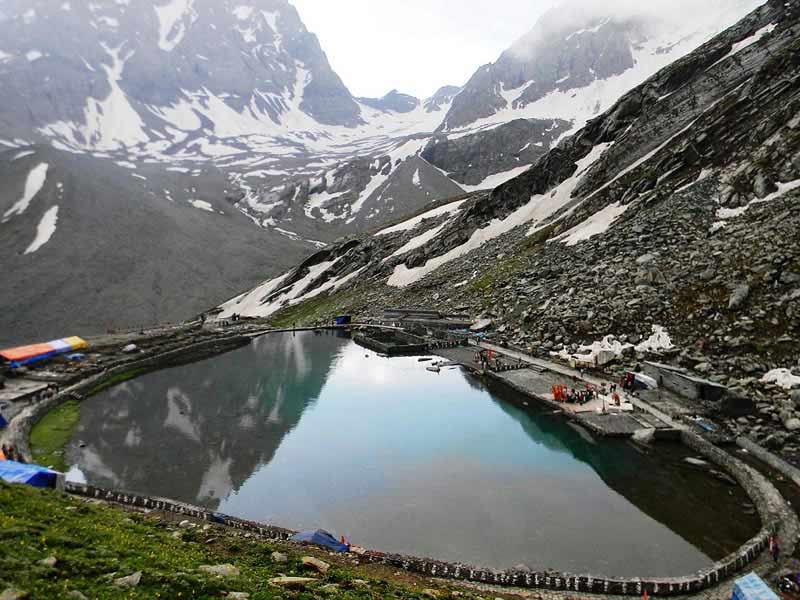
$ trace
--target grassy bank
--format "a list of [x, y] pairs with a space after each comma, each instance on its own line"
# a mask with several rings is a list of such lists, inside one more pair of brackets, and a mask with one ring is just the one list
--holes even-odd
[[[181, 528], [171, 515], [142, 514], [85, 501], [63, 494], [0, 482], [0, 593], [9, 588], [26, 591], [31, 599], [81, 598], [76, 591], [88, 598], [108, 599], [199, 598], [221, 598], [228, 592], [245, 592], [253, 600], [277, 598], [336, 598], [357, 599], [380, 598], [410, 599], [453, 596], [449, 589], [437, 588], [423, 580], [398, 583], [371, 576], [367, 567], [358, 567], [349, 559], [287, 545], [267, 543], [223, 527], [199, 524], [193, 528]], [[279, 588], [268, 580], [279, 575], [313, 577], [314, 581], [296, 589]], [[300, 561], [302, 555], [312, 553], [333, 565], [325, 575], [305, 569]], [[224, 577], [203, 572], [200, 566], [231, 564], [239, 571], [239, 575]], [[118, 587], [113, 580], [142, 572], [139, 585], [128, 588]], [[271, 555], [276, 550], [287, 554], [288, 562], [274, 562]], [[456, 592], [464, 599], [471, 595]]]
[[66, 466], [64, 461], [63, 450], [70, 436], [80, 417], [80, 407], [77, 401], [67, 401], [47, 413], [32, 429], [30, 438], [31, 450], [34, 461], [38, 464], [51, 467], [56, 470], [64, 471]]

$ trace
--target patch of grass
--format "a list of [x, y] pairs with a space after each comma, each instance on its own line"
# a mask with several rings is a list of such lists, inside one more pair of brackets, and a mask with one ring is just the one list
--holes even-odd
[[80, 406], [77, 401], [71, 400], [60, 405], [46, 414], [32, 429], [30, 439], [33, 458], [36, 463], [53, 468], [60, 471], [64, 471], [66, 467], [64, 462], [63, 449], [80, 417]]
[[[171, 533], [179, 527], [153, 514], [145, 515], [82, 500], [54, 491], [0, 483], [0, 591], [10, 587], [27, 592], [29, 598], [66, 599], [70, 592], [78, 591], [90, 599], [220, 599], [227, 591], [249, 592], [251, 600], [266, 600], [276, 598], [345, 598], [355, 600], [381, 598], [408, 600], [421, 597], [419, 592], [382, 576], [378, 579], [366, 574], [367, 567], [353, 565], [347, 558], [333, 557], [313, 550], [247, 538], [240, 532], [217, 526], [205, 532], [199, 528], [191, 530], [195, 535], [176, 540]], [[268, 580], [281, 574], [289, 576], [316, 576], [303, 569], [299, 559], [304, 554], [316, 554], [333, 565], [326, 575], [317, 575], [318, 580], [304, 590], [290, 591], [271, 585]], [[239, 576], [222, 578], [199, 571], [201, 565], [233, 564], [240, 572]], [[138, 572], [143, 572], [139, 586], [121, 589], [113, 584], [114, 579]], [[269, 556], [276, 549], [288, 554], [289, 562], [277, 564]], [[418, 578], [423, 587], [438, 587], [441, 598], [450, 596], [449, 590]], [[40, 562], [49, 557], [57, 558], [54, 567]], [[318, 589], [333, 582], [339, 586], [323, 592]], [[470, 599], [470, 592], [461, 596]], [[235, 544], [236, 552], [229, 550]]]
[[504, 285], [513, 281], [515, 275], [524, 268], [524, 264], [523, 255], [518, 255], [509, 259], [505, 259], [489, 269], [484, 270], [481, 276], [477, 278], [468, 285], [467, 291], [477, 294], [482, 295], [494, 289], [500, 285]]
[[282, 310], [275, 314], [271, 320], [272, 327], [281, 328], [288, 328], [294, 325], [301, 326], [308, 326], [323, 318], [331, 318], [338, 313], [337, 308], [346, 304], [352, 296], [353, 291], [330, 294], [323, 294]]

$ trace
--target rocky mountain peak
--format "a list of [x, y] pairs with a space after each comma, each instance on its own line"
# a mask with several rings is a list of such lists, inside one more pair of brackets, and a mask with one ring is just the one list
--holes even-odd
[[421, 102], [416, 97], [402, 93], [394, 89], [382, 97], [377, 99], [371, 98], [357, 98], [361, 103], [373, 108], [383, 111], [392, 111], [398, 113], [407, 113], [412, 111], [418, 107]]

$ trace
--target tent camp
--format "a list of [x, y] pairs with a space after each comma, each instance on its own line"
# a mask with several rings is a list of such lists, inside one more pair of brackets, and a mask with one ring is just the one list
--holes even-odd
[[18, 483], [30, 485], [34, 487], [51, 488], [55, 488], [59, 486], [59, 480], [60, 474], [40, 466], [20, 463], [15, 461], [7, 460], [2, 460], [0, 463], [0, 479], [9, 483]]
[[2, 350], [0, 350], [0, 357], [4, 359], [10, 363], [12, 367], [16, 367], [37, 362], [51, 357], [60, 354], [72, 352], [83, 349], [88, 347], [88, 343], [80, 337], [73, 337], [75, 336], [43, 343], [30, 345]]
[[349, 546], [338, 541], [328, 532], [320, 529], [300, 532], [291, 537], [290, 540], [296, 542], [313, 544], [329, 548], [337, 552], [349, 552]]

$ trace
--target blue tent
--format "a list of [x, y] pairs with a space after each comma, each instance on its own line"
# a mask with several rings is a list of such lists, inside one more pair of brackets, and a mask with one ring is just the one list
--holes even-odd
[[349, 545], [343, 544], [336, 540], [333, 535], [326, 531], [318, 529], [297, 533], [289, 539], [292, 541], [313, 544], [329, 548], [337, 552], [349, 552]]
[[4, 418], [2, 414], [0, 414], [0, 429], [3, 429], [7, 427], [8, 423], [6, 419]]
[[736, 580], [733, 588], [732, 600], [779, 600], [778, 596], [769, 587], [756, 573], [751, 573]]
[[335, 324], [338, 325], [348, 325], [352, 323], [352, 320], [350, 315], [342, 315], [340, 316], [336, 316], [334, 319]]
[[17, 483], [26, 484], [36, 487], [46, 487], [55, 488], [57, 480], [57, 473], [43, 467], [36, 465], [25, 464], [14, 461], [6, 460], [0, 462], [0, 479], [10, 483]]

